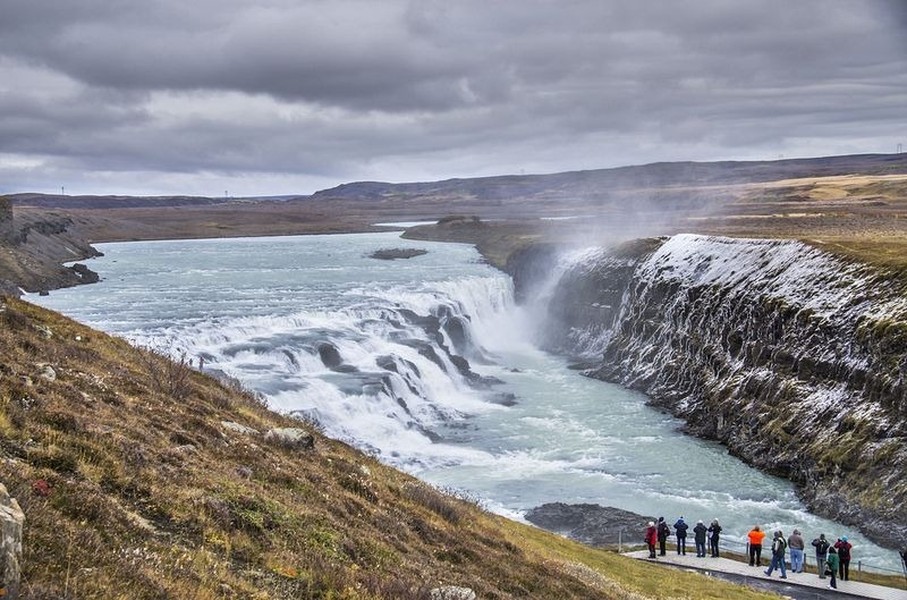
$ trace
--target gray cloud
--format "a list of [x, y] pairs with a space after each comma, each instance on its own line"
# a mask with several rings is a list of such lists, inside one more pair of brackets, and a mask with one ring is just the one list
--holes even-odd
[[149, 0], [143, 3], [103, 0], [58, 3], [52, 9], [35, 0], [5, 0], [0, 29], [0, 192], [58, 186], [63, 179], [98, 192], [174, 191], [174, 184], [192, 187], [182, 191], [201, 193], [215, 181], [242, 187], [245, 193], [308, 192], [321, 185], [366, 178], [402, 180], [603, 167], [661, 160], [699, 160], [891, 151], [907, 137], [907, 50], [903, 34], [907, 12], [899, 0], [767, 0], [745, 3], [728, 0], [663, 0], [603, 2], [596, 0], [447, 1], [294, 0]]

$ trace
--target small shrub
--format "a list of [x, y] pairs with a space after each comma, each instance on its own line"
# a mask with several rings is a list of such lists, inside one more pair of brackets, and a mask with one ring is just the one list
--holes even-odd
[[458, 506], [454, 501], [437, 490], [428, 485], [420, 483], [414, 483], [404, 487], [403, 492], [404, 496], [413, 502], [427, 508], [451, 524], [458, 524], [461, 520], [463, 516], [462, 507]]
[[339, 482], [342, 487], [373, 504], [377, 504], [379, 500], [377, 493], [373, 490], [371, 482], [363, 475], [359, 475], [351, 473], [340, 477]]
[[[267, 401], [262, 393], [249, 389], [237, 378], [221, 373], [212, 374], [221, 384], [235, 395], [242, 399], [246, 404], [253, 407], [262, 409], [267, 408]], [[214, 399], [215, 405], [221, 408], [232, 408], [232, 401], [230, 396], [224, 395], [219, 395]]]
[[192, 373], [191, 363], [184, 351], [178, 358], [172, 359], [149, 347], [139, 347], [137, 351], [139, 362], [148, 379], [149, 385], [155, 392], [166, 395], [176, 400], [186, 399], [191, 392], [190, 378]]

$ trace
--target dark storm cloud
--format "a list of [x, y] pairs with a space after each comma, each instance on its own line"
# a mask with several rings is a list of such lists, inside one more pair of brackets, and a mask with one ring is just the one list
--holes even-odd
[[48, 66], [88, 85], [139, 90], [234, 90], [350, 107], [398, 110], [447, 107], [458, 102], [457, 79], [461, 74], [455, 54], [442, 54], [430, 41], [408, 33], [402, 11], [382, 8], [389, 5], [367, 2], [251, 3], [187, 2], [111, 3], [107, 12], [90, 4], [83, 15], [71, 10], [51, 15], [42, 23], [32, 0], [14, 0], [5, 15], [0, 47], [5, 53]]
[[904, 3], [893, 0], [823, 0], [740, 2], [729, 0], [666, 0], [603, 2], [596, 0], [446, 1], [294, 0], [184, 0], [46, 2], [41, 0], [4, 0], [0, 31], [0, 178], [3, 189], [15, 189], [20, 165], [36, 163], [19, 182], [35, 182], [42, 165], [57, 177], [66, 172], [147, 172], [152, 189], [172, 173], [275, 178], [307, 186], [309, 180], [437, 178], [530, 170], [551, 171], [663, 160], [746, 158], [890, 150], [907, 135], [907, 48], [904, 44]]

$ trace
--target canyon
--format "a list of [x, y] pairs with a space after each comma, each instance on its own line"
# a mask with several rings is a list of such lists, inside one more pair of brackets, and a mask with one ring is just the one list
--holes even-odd
[[532, 287], [542, 273], [562, 269], [548, 305], [545, 345], [552, 351], [570, 354], [588, 376], [621, 384], [644, 392], [655, 406], [683, 419], [688, 433], [719, 441], [743, 461], [796, 482], [802, 497], [815, 512], [856, 527], [884, 545], [900, 549], [907, 541], [906, 481], [903, 475], [907, 470], [907, 300], [903, 284], [885, 277], [870, 266], [846, 261], [797, 241], [744, 239], [682, 234], [610, 248], [595, 247], [585, 250], [529, 249], [515, 254], [507, 265], [519, 291]]
[[174, 199], [86, 198], [16, 195], [0, 206], [0, 279], [4, 293], [46, 290], [93, 281], [90, 268], [60, 264], [94, 256], [94, 241], [369, 231], [380, 221], [437, 220], [437, 224], [408, 228], [404, 237], [474, 243], [490, 263], [513, 275], [517, 297], [526, 299], [540, 279], [559, 272], [549, 305], [546, 348], [572, 356], [585, 374], [645, 392], [656, 407], [682, 418], [691, 434], [719, 441], [747, 463], [794, 481], [807, 504], [817, 513], [853, 525], [887, 547], [907, 545], [905, 438], [907, 431], [907, 301], [907, 158], [900, 154], [756, 163], [672, 164], [554, 175], [508, 177], [415, 184], [358, 183], [291, 199]]

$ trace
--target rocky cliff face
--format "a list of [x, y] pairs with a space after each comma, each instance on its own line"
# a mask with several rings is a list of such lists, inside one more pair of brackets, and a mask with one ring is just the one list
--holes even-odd
[[0, 240], [5, 240], [11, 237], [13, 225], [12, 222], [13, 217], [12, 208], [12, 204], [10, 200], [4, 197], [0, 196]]
[[[746, 462], [794, 481], [812, 510], [857, 527], [881, 543], [899, 548], [907, 542], [907, 443], [907, 298], [902, 287], [867, 267], [850, 264], [798, 242], [679, 235], [663, 240], [644, 242], [615, 251], [596, 249], [571, 255], [550, 295], [547, 344], [553, 349], [583, 357], [590, 375], [644, 391], [654, 404], [686, 420], [691, 433], [720, 441]], [[513, 264], [514, 272], [527, 271], [526, 265]]]
[[98, 276], [84, 265], [65, 267], [61, 263], [92, 257], [100, 254], [84, 239], [72, 217], [56, 214], [39, 215], [21, 211], [14, 212], [6, 199], [0, 197], [0, 295], [18, 295], [21, 288], [28, 292], [39, 292], [98, 281]]

